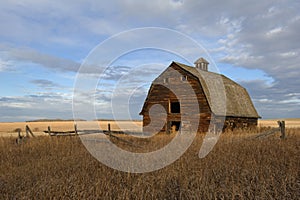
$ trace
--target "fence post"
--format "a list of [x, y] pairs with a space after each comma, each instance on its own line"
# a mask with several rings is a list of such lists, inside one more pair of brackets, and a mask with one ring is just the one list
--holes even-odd
[[48, 133], [51, 137], [51, 129], [49, 125], [48, 128]]
[[78, 133], [77, 128], [77, 124], [75, 122], [74, 127], [76, 136]]
[[35, 136], [27, 124], [26, 127], [26, 135], [28, 138], [29, 134], [30, 133], [32, 137], [36, 137]]
[[285, 121], [278, 121], [278, 123], [280, 127], [281, 136], [280, 137], [281, 139], [285, 139], [286, 138], [285, 131]]
[[22, 142], [23, 136], [21, 136], [21, 129], [19, 128], [15, 130], [18, 132], [18, 138], [16, 139], [16, 143], [19, 144]]
[[18, 137], [21, 138], [21, 129], [19, 128], [17, 129], [18, 135]]
[[111, 127], [109, 122], [108, 125], [108, 132], [111, 132]]

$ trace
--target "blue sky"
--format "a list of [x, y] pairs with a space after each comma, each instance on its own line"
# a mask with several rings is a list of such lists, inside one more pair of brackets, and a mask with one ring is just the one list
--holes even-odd
[[[202, 45], [216, 65], [219, 72], [238, 82], [248, 90], [259, 113], [264, 118], [300, 118], [300, 91], [299, 87], [300, 67], [300, 42], [300, 2], [291, 0], [259, 1], [246, 0], [242, 1], [231, 0], [224, 2], [213, 0], [208, 1], [188, 0], [162, 0], [145, 1], [125, 0], [108, 1], [72, 0], [60, 1], [12, 0], [0, 2], [0, 114], [0, 121], [22, 121], [43, 118], [59, 118], [66, 119], [73, 118], [72, 101], [74, 86], [79, 68], [98, 45], [120, 33], [145, 27], [156, 27], [178, 31]], [[156, 75], [165, 69], [171, 61], [187, 61], [175, 53], [182, 45], [178, 43], [174, 48], [170, 47], [175, 52], [148, 49], [133, 51], [119, 57], [112, 62], [95, 89], [98, 93], [94, 95], [96, 112], [96, 118], [112, 118], [110, 97], [116, 93], [115, 85], [124, 86], [116, 99], [120, 107], [116, 110], [129, 109], [131, 117], [137, 118], [150, 83]], [[192, 49], [187, 47], [184, 52], [190, 52], [190, 62], [201, 57], [207, 58], [205, 51], [201, 56]], [[151, 43], [164, 43], [163, 38], [155, 37], [149, 33], [143, 36]], [[85, 76], [99, 79], [99, 71], [91, 69]], [[121, 48], [122, 42], [114, 46], [110, 46], [110, 51]], [[121, 99], [126, 99], [130, 102], [120, 106]], [[121, 119], [129, 116], [118, 113]], [[83, 104], [77, 109], [86, 110]], [[105, 60], [105, 55], [101, 54], [101, 59]], [[133, 85], [133, 77], [138, 81]]]

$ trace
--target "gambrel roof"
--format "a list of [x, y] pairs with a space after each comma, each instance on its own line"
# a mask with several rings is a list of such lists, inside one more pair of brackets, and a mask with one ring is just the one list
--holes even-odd
[[[211, 110], [215, 115], [220, 116], [246, 117], [253, 118], [260, 118], [256, 110], [246, 89], [237, 83], [223, 75], [212, 72], [201, 70], [191, 66], [176, 62], [172, 62], [169, 67], [172, 67], [174, 65], [187, 72], [198, 79], [202, 87], [207, 100]], [[146, 104], [148, 98], [146, 98], [141, 114], [142, 114]], [[148, 91], [151, 92], [151, 89]]]
[[[226, 116], [249, 117], [258, 118], [260, 117], [257, 112], [246, 89], [237, 83], [223, 75], [198, 69], [194, 67], [189, 66], [176, 62], [172, 62], [175, 64], [186, 71], [198, 78], [203, 89], [209, 105], [210, 105], [211, 111], [216, 115], [223, 115], [224, 113], [223, 104], [224, 106], [226, 102]], [[224, 97], [227, 100], [224, 103]]]

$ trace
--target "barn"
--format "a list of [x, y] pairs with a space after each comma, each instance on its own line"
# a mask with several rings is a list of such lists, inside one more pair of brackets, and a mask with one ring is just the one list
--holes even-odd
[[257, 126], [257, 122], [260, 117], [257, 112], [246, 89], [224, 75], [208, 71], [208, 67], [209, 63], [203, 57], [194, 62], [195, 66], [190, 66], [176, 62], [172, 62], [152, 83], [140, 113], [143, 117], [143, 132], [171, 132], [178, 131], [187, 121], [187, 115], [189, 116], [188, 123], [197, 124], [197, 132], [206, 132], [212, 128], [217, 129], [221, 129], [249, 127], [253, 127]]

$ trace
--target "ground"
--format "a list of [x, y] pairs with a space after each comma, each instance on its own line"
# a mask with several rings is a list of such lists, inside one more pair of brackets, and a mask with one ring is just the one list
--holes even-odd
[[[0, 137], [0, 187], [1, 199], [41, 199], [45, 198], [52, 199], [159, 199], [298, 199], [300, 195], [300, 128], [287, 128], [287, 136], [286, 140], [281, 140], [278, 133], [266, 138], [252, 139], [257, 133], [266, 129], [262, 127], [256, 130], [239, 130], [222, 134], [214, 149], [204, 158], [200, 159], [198, 153], [204, 136], [200, 134], [196, 137], [193, 143], [184, 155], [170, 165], [162, 169], [148, 173], [137, 174], [121, 172], [110, 168], [101, 163], [91, 156], [78, 137], [36, 137], [20, 145], [15, 144], [15, 137]], [[174, 135], [158, 135], [152, 138], [137, 139], [124, 136], [122, 138], [143, 147], [145, 152], [161, 147], [170, 141]], [[122, 148], [132, 151], [140, 151], [140, 150], [121, 141], [112, 141]], [[58, 124], [64, 127], [66, 131], [72, 129], [73, 124], [59, 123], [51, 126], [53, 130], [59, 128]], [[47, 125], [36, 126], [30, 123], [31, 129], [39, 131], [43, 130]], [[16, 127], [11, 125], [9, 135]], [[25, 124], [17, 124], [21, 127]], [[1, 130], [5, 129], [0, 125]]]
[[[25, 126], [28, 125], [35, 134], [40, 135], [46, 135], [43, 131], [47, 130], [47, 127], [50, 126], [52, 130], [59, 131], [65, 131], [74, 130], [74, 121], [50, 121], [48, 122], [0, 122], [0, 137], [7, 136], [17, 137], [16, 129], [20, 127], [24, 133], [25, 131]], [[120, 121], [116, 122], [107, 120], [107, 121], [103, 120], [98, 122], [101, 129], [108, 130], [108, 124], [110, 124], [112, 130], [119, 130], [118, 124], [126, 129], [130, 130], [141, 131], [142, 129], [142, 122], [140, 121], [128, 122], [130, 121]], [[270, 120], [258, 120], [258, 127], [278, 127], [277, 119], [269, 119]], [[278, 119], [279, 120], [286, 120], [286, 127], [291, 128], [300, 128], [300, 119]], [[85, 121], [79, 121], [81, 127], [87, 127], [92, 126], [97, 122]]]

